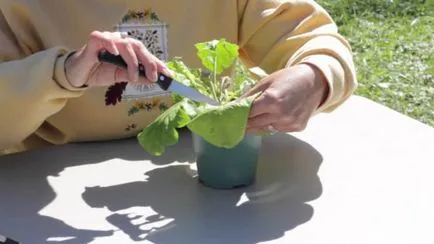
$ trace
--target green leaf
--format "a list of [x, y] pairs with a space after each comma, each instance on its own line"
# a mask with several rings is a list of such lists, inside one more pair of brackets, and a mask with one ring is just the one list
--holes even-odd
[[186, 126], [190, 122], [190, 118], [183, 108], [184, 100], [174, 105], [168, 109], [149, 125], [138, 134], [138, 140], [141, 146], [148, 152], [153, 155], [159, 156], [164, 153], [166, 146], [174, 145], [178, 142], [179, 136], [177, 129]]
[[192, 85], [192, 83], [194, 83], [197, 78], [191, 71], [183, 62], [180, 57], [176, 57], [166, 63], [167, 67], [175, 73], [175, 77], [174, 78], [181, 82], [182, 82], [186, 85]]
[[210, 143], [216, 146], [226, 148], [231, 148], [235, 146], [243, 139], [251, 106], [255, 96], [249, 97], [234, 101], [218, 107], [210, 106], [205, 107], [203, 111], [186, 126], [195, 133], [200, 136]]
[[233, 84], [234, 88], [230, 89], [233, 90], [236, 94], [234, 95], [238, 97], [245, 93], [248, 89], [252, 88], [256, 83], [256, 79], [253, 78], [251, 73], [247, 67], [240, 61], [242, 60], [237, 59], [235, 63]]
[[224, 40], [226, 39], [222, 39], [220, 40], [216, 40], [208, 42], [198, 43], [195, 46], [197, 50], [197, 53], [204, 67], [213, 72], [217, 74], [221, 74], [224, 70], [230, 67], [238, 56], [239, 47], [235, 44], [230, 43]]
[[[231, 148], [237, 145], [244, 137], [251, 106], [256, 95], [246, 98], [239, 99], [247, 87], [253, 86], [256, 81], [251, 76], [250, 72], [238, 58], [238, 46], [222, 39], [209, 42], [196, 44], [198, 55], [201, 59], [205, 67], [211, 70], [211, 74], [204, 76], [200, 69], [191, 69], [184, 64], [180, 58], [175, 58], [166, 64], [175, 74], [175, 79], [186, 85], [194, 88], [207, 95], [212, 95], [222, 102], [220, 106], [213, 106], [203, 103], [199, 103], [180, 96], [175, 96], [176, 104], [168, 109], [138, 135], [139, 142], [145, 150], [154, 155], [161, 155], [167, 146], [177, 143], [179, 134], [176, 129], [186, 126], [192, 131], [213, 145], [225, 148]], [[217, 74], [233, 66], [236, 59], [235, 70], [232, 77], [217, 77]]]
[[175, 57], [166, 64], [169, 69], [174, 72], [174, 79], [186, 85], [194, 88], [200, 91], [205, 94], [209, 95], [209, 90], [201, 79], [201, 70], [199, 69], [191, 69], [187, 67], [184, 63], [179, 57]]

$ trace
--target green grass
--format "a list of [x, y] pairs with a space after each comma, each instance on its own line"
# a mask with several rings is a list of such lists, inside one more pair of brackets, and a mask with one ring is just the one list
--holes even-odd
[[421, 1], [411, 0], [402, 1], [392, 0], [320, 0], [319, 3], [328, 10], [338, 25], [342, 34], [349, 40], [353, 49], [359, 84], [356, 94], [363, 96], [380, 103], [429, 125], [434, 126], [434, 0]]

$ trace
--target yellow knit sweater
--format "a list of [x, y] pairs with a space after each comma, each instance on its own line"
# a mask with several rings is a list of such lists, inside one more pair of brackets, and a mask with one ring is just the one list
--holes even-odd
[[[194, 43], [223, 38], [240, 46], [243, 60], [247, 64], [260, 67], [269, 73], [290, 65], [305, 62], [315, 65], [323, 72], [329, 84], [329, 93], [326, 101], [317, 112], [331, 111], [347, 99], [352, 93], [357, 85], [351, 51], [345, 39], [339, 35], [335, 24], [325, 10], [311, 0], [113, 0], [77, 0], [69, 1], [47, 0], [1, 0], [0, 5], [0, 155], [48, 145], [80, 141], [107, 140], [134, 136], [159, 114], [161, 110], [170, 105], [170, 100], [167, 94], [157, 96], [160, 91], [154, 87], [145, 88], [145, 92], [149, 97], [138, 100], [118, 100], [122, 88], [119, 84], [109, 87], [75, 89], [71, 86], [65, 76], [64, 67], [65, 58], [70, 52], [83, 46], [92, 31], [126, 31], [143, 42], [152, 53], [164, 61], [178, 55], [190, 67], [201, 67], [194, 48]], [[135, 87], [127, 86], [127, 90], [134, 91]]]

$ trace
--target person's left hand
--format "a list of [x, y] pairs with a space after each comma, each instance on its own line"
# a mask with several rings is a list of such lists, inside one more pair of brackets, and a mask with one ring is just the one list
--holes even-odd
[[261, 92], [263, 93], [253, 102], [247, 126], [247, 132], [258, 133], [267, 132], [295, 132], [304, 130], [310, 118], [326, 97], [328, 93], [328, 85], [323, 75], [316, 67], [306, 64], [300, 64], [292, 67], [285, 68], [270, 75], [263, 79], [253, 88], [243, 96], [249, 96]]

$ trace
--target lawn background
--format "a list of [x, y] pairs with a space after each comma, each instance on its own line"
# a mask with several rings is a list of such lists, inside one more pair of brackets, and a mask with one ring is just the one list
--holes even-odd
[[429, 125], [434, 126], [434, 0], [339, 0], [317, 0], [331, 15], [336, 22], [340, 31], [349, 41], [353, 49], [359, 84], [356, 94], [378, 102]]

